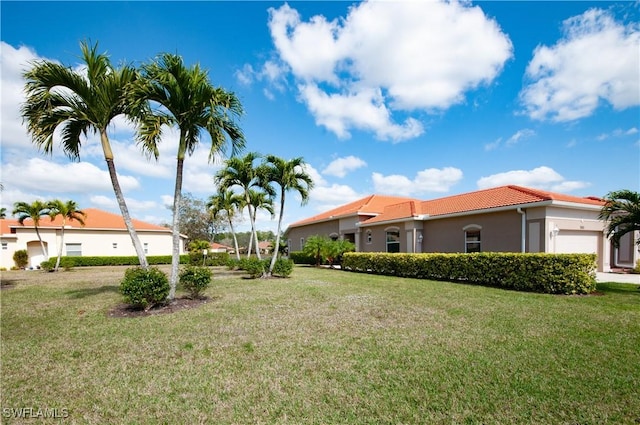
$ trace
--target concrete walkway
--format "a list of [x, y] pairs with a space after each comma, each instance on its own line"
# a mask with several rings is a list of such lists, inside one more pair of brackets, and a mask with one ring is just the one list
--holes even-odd
[[640, 285], [640, 274], [620, 273], [610, 273], [596, 272], [596, 278], [597, 282], [609, 282], [630, 283]]

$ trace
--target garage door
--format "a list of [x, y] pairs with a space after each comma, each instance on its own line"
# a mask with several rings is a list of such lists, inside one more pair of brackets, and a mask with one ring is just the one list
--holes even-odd
[[601, 232], [577, 231], [573, 231], [561, 230], [557, 236], [555, 253], [598, 253], [598, 243]]

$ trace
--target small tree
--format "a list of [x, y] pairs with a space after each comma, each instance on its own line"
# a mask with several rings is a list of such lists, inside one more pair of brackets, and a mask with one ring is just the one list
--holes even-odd
[[332, 240], [327, 243], [325, 249], [326, 256], [331, 268], [333, 268], [336, 263], [340, 263], [342, 258], [343, 254], [347, 252], [351, 252], [355, 251], [355, 245], [349, 241], [344, 239], [340, 239], [338, 240]]
[[326, 253], [326, 248], [330, 240], [326, 236], [313, 235], [308, 238], [304, 245], [302, 252], [313, 257], [316, 259], [316, 266], [320, 266], [322, 263]]
[[[605, 204], [600, 211], [599, 218], [607, 223], [606, 233], [610, 238], [615, 246], [619, 246], [620, 240], [623, 235], [640, 230], [640, 193], [629, 190], [619, 190], [607, 194], [605, 198]], [[636, 242], [640, 246], [640, 237]]]

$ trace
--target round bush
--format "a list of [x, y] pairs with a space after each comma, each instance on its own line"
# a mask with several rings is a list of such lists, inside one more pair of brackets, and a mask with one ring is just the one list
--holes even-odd
[[274, 268], [272, 274], [277, 276], [286, 277], [290, 276], [293, 270], [294, 263], [292, 260], [283, 258], [278, 258], [275, 263]]
[[125, 299], [125, 302], [137, 308], [148, 309], [155, 305], [164, 303], [170, 291], [170, 287], [168, 279], [166, 275], [156, 267], [151, 267], [147, 269], [136, 267], [125, 270], [125, 276], [120, 285], [120, 290]]
[[187, 266], [180, 272], [179, 281], [183, 288], [189, 292], [189, 297], [192, 299], [200, 298], [205, 289], [209, 286], [212, 278], [212, 272], [207, 267], [193, 266]]

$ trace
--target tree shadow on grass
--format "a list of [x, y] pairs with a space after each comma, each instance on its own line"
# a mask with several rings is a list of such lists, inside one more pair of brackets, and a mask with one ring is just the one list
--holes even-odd
[[640, 296], [640, 286], [626, 283], [604, 282], [598, 282], [597, 285], [597, 290], [606, 293], [611, 293], [628, 295], [635, 296]]
[[92, 296], [99, 295], [105, 293], [119, 293], [119, 287], [116, 285], [104, 285], [100, 287], [90, 288], [86, 288], [75, 290], [68, 291], [65, 293], [71, 297], [69, 298], [77, 299], [81, 299]]

